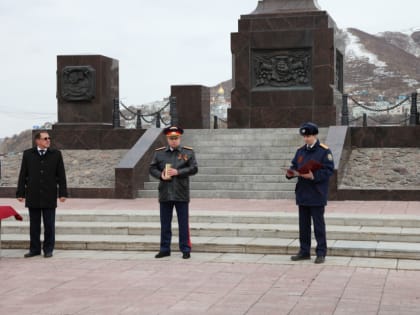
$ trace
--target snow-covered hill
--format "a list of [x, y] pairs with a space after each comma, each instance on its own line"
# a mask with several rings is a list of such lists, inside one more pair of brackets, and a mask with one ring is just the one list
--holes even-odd
[[399, 95], [410, 94], [420, 88], [420, 32], [417, 28], [406, 32], [385, 32], [374, 35], [369, 34], [354, 28], [345, 29], [346, 45], [344, 75], [345, 92], [355, 94], [361, 94], [371, 99], [376, 96], [381, 95], [387, 98], [395, 97]]

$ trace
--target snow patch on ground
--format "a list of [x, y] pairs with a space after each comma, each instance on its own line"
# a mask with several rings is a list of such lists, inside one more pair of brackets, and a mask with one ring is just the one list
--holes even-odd
[[346, 52], [346, 56], [351, 59], [356, 59], [367, 60], [371, 64], [376, 65], [374, 66], [384, 68], [388, 65], [384, 62], [379, 60], [377, 56], [366, 49], [364, 45], [360, 43], [360, 39], [348, 30], [347, 30]]
[[403, 79], [403, 82], [407, 84], [409, 87], [413, 87], [418, 86], [419, 82], [416, 80], [411, 78], [410, 79], [407, 75], [406, 78]]

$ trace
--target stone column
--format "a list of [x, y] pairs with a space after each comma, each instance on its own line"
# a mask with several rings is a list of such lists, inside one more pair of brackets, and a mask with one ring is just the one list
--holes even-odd
[[305, 121], [313, 121], [322, 126], [336, 125], [336, 112], [337, 92], [342, 93], [342, 63], [343, 55], [336, 46], [337, 30], [334, 22], [326, 12], [319, 10], [315, 0], [264, 0], [258, 2], [257, 7], [251, 14], [240, 16], [238, 33], [231, 33], [231, 49], [233, 56], [233, 85], [231, 107], [228, 111], [228, 128], [265, 128], [296, 127]]
[[171, 88], [171, 97], [176, 97], [176, 108], [179, 126], [186, 129], [210, 129], [210, 88], [200, 85], [173, 85]]
[[57, 91], [58, 113], [58, 121], [57, 126], [73, 125], [86, 126], [105, 126], [112, 127], [112, 123], [113, 103], [114, 99], [119, 97], [119, 62], [115, 59], [100, 55], [66, 55], [64, 56], [57, 56]]

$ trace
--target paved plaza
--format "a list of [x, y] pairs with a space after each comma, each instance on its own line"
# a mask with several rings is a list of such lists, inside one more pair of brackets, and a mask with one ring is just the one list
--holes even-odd
[[[121, 251], [84, 251], [56, 250], [53, 258], [46, 259], [40, 256], [28, 259], [23, 258], [24, 250], [2, 250], [0, 262], [0, 314], [26, 315], [147, 314], [219, 314], [224, 315], [247, 314], [300, 314], [304, 315], [319, 314], [379, 314], [383, 315], [408, 314], [420, 314], [420, 261], [411, 260], [338, 257], [328, 257], [324, 265], [314, 265], [313, 260], [295, 263], [290, 261], [288, 255], [196, 253], [193, 246], [192, 259], [183, 261], [179, 252], [174, 251], [170, 257], [159, 260], [153, 258], [155, 252]], [[230, 211], [297, 211], [293, 200], [219, 200], [197, 199], [191, 202], [191, 211], [225, 210]], [[420, 202], [400, 202], [332, 201], [327, 208], [328, 213], [352, 213], [420, 215]], [[158, 209], [157, 201], [152, 199], [120, 200], [70, 199], [56, 211], [84, 209], [109, 210], [124, 209], [151, 210]], [[23, 213], [22, 205], [11, 199], [0, 199], [1, 204], [10, 204]]]

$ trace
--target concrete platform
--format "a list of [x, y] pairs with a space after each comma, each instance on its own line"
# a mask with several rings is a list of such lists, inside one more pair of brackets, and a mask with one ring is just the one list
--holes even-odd
[[286, 255], [212, 254], [193, 253], [191, 260], [184, 260], [177, 254], [158, 260], [153, 258], [154, 252], [76, 251], [56, 251], [54, 257], [47, 259], [40, 256], [28, 259], [22, 258], [25, 250], [4, 250], [0, 263], [0, 295], [0, 314], [27, 315], [31, 314], [102, 315], [151, 315], [155, 314], [170, 315], [195, 315], [206, 314], [211, 315], [274, 314], [305, 315], [309, 314], [332, 315], [376, 314], [383, 315], [412, 315], [420, 313], [420, 264], [398, 259], [380, 259], [340, 257], [328, 257], [324, 265], [315, 265], [313, 261], [291, 262]]
[[[28, 259], [22, 258], [26, 250], [20, 249], [15, 250], [3, 249], [0, 261], [0, 314], [29, 315], [81, 315], [114, 314], [211, 315], [252, 315], [271, 314], [306, 315], [310, 314], [333, 315], [375, 314], [384, 315], [409, 315], [420, 314], [420, 260], [391, 259], [366, 257], [328, 256], [324, 265], [314, 265], [313, 260], [295, 263], [289, 260], [290, 255], [272, 254], [207, 253], [193, 252], [191, 260], [183, 260], [178, 252], [173, 252], [171, 257], [159, 260], [152, 258], [156, 252], [151, 248], [147, 251], [56, 250], [53, 258], [47, 259], [40, 256]], [[370, 225], [366, 233], [380, 234], [389, 231], [402, 234], [404, 229], [396, 231], [391, 225], [412, 226], [405, 229], [408, 234], [416, 231], [416, 218], [420, 217], [420, 202], [383, 202], [347, 201], [341, 202], [330, 202], [327, 211], [328, 221], [337, 225], [337, 233], [345, 231], [351, 232], [353, 224]], [[232, 226], [252, 220], [254, 224], [277, 224], [289, 219], [291, 226], [296, 214], [296, 207], [293, 200], [222, 200], [194, 199], [191, 203], [191, 211], [199, 221], [212, 214], [215, 222], [228, 220]], [[70, 199], [58, 207], [58, 213], [76, 221], [80, 220], [79, 211], [87, 211], [83, 217], [93, 228], [96, 216], [106, 216], [106, 212], [121, 212], [121, 217], [133, 213], [158, 216], [158, 202], [154, 199], [118, 200], [86, 199]], [[0, 199], [0, 203], [14, 206], [21, 214], [26, 215], [27, 210], [14, 199]], [[386, 251], [386, 244], [376, 244], [376, 249]], [[110, 223], [115, 223], [113, 215], [108, 217]], [[256, 246], [260, 245], [256, 237], [252, 242]], [[397, 249], [402, 247], [404, 242], [398, 242]], [[247, 237], [241, 237], [240, 241], [245, 242]], [[391, 230], [386, 229], [389, 222]]]

